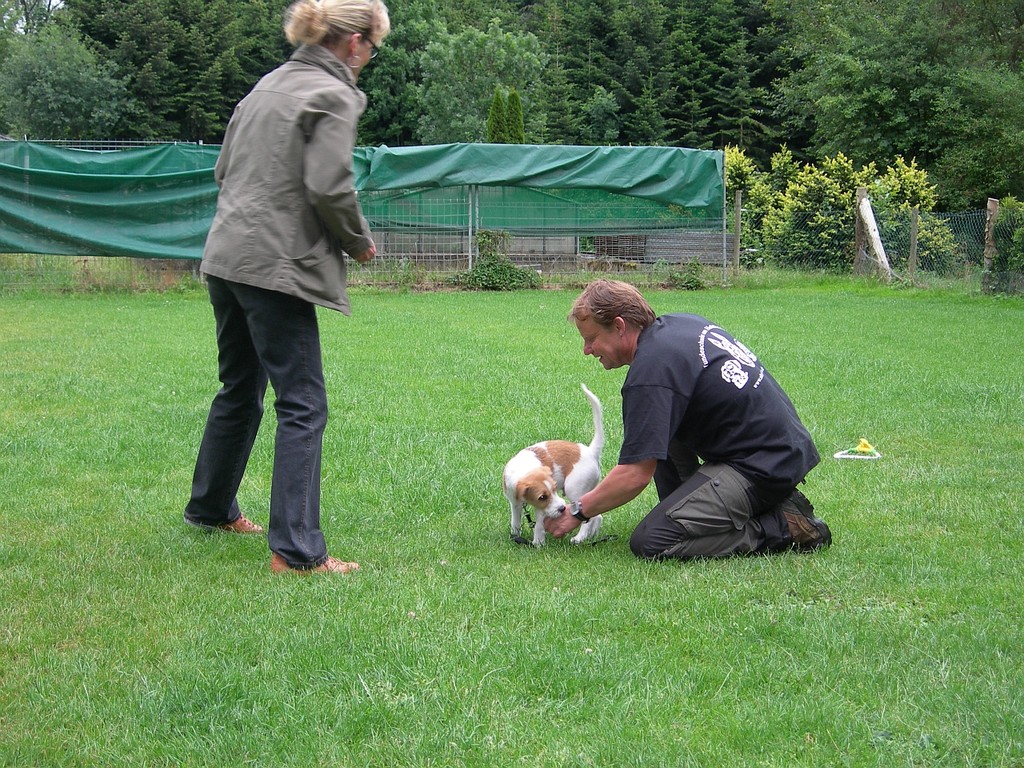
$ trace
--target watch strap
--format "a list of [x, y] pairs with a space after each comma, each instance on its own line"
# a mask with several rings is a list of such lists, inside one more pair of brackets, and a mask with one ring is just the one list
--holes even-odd
[[582, 504], [578, 501], [573, 501], [570, 506], [570, 511], [573, 517], [582, 522], [588, 522], [589, 518], [584, 515]]

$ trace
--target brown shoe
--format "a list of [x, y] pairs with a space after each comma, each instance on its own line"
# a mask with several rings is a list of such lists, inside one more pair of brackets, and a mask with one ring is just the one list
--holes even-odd
[[287, 563], [284, 558], [276, 553], [272, 553], [270, 564], [271, 571], [276, 574], [290, 572], [302, 574], [315, 573], [337, 573], [346, 574], [359, 569], [359, 564], [354, 562], [345, 562], [329, 556], [326, 561], [320, 565], [309, 569], [294, 568]]
[[217, 525], [210, 525], [191, 521], [186, 517], [185, 522], [190, 525], [207, 530], [214, 531], [221, 531], [238, 534], [261, 534], [265, 531], [261, 526], [247, 519], [244, 515], [240, 515], [236, 520], [230, 522]]
[[793, 549], [802, 552], [812, 551], [829, 546], [833, 542], [830, 530], [825, 522], [813, 514], [814, 510], [812, 505], [800, 491], [794, 490], [791, 496], [781, 503], [779, 507], [787, 522], [790, 533], [793, 539]]
[[216, 527], [220, 530], [232, 533], [245, 534], [262, 534], [264, 531], [263, 527], [247, 519], [244, 515], [240, 515], [237, 519], [229, 523], [222, 524]]

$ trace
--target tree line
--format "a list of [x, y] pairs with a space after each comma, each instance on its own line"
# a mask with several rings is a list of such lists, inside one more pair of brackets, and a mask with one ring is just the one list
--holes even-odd
[[[1021, 195], [1024, 179], [1024, 0], [581, 0], [410, 0], [390, 6], [393, 29], [380, 55], [359, 79], [370, 103], [360, 125], [360, 144], [397, 146], [487, 140], [495, 135], [492, 112], [496, 94], [512, 95], [522, 115], [522, 139], [529, 143], [737, 148], [765, 171], [780, 150], [810, 164], [841, 154], [855, 164], [886, 167], [902, 157], [926, 170], [936, 187], [940, 209], [980, 207], [989, 196]], [[291, 54], [280, 28], [287, 0], [0, 0], [0, 133], [39, 139], [127, 139], [220, 142], [234, 105], [259, 78]]]

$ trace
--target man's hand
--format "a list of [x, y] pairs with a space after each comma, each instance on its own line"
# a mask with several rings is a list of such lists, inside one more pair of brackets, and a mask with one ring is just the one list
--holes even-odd
[[580, 526], [581, 522], [566, 510], [557, 517], [545, 517], [543, 521], [544, 527], [548, 534], [556, 538], [561, 538], [575, 529]]
[[[587, 516], [592, 518], [599, 514], [612, 510], [636, 498], [646, 487], [652, 479], [657, 466], [657, 459], [651, 459], [632, 464], [620, 464], [615, 466], [596, 487], [582, 497], [579, 501], [584, 504]], [[543, 523], [546, 533], [560, 539], [580, 526], [581, 522], [566, 509], [557, 517], [545, 517]]]

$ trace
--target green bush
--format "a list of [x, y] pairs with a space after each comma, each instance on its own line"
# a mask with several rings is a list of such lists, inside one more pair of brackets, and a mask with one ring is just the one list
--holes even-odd
[[483, 230], [477, 234], [476, 241], [478, 256], [474, 265], [469, 271], [460, 273], [454, 277], [455, 284], [461, 287], [476, 290], [490, 290], [505, 291], [534, 288], [540, 285], [540, 275], [535, 271], [514, 265], [508, 255], [508, 248], [511, 238], [509, 232]]
[[758, 170], [753, 160], [740, 148], [728, 144], [724, 150], [726, 174], [726, 191], [727, 201], [731, 205], [734, 197], [734, 193], [737, 189], [744, 190], [744, 194], [753, 187], [762, 172]]
[[876, 176], [873, 163], [856, 170], [851, 161], [840, 153], [835, 158], [826, 158], [817, 166], [806, 166], [800, 169], [793, 180], [789, 182], [780, 207], [765, 214], [763, 237], [766, 258], [781, 265], [814, 269], [845, 270], [852, 266], [855, 224], [856, 189], [869, 183]]
[[789, 181], [794, 178], [799, 168], [788, 149], [784, 147], [771, 158], [771, 172], [766, 173], [758, 169], [753, 161], [739, 148], [727, 145], [725, 152], [727, 221], [733, 221], [736, 190], [742, 190], [741, 261], [745, 267], [764, 266], [763, 250], [764, 246], [763, 231], [765, 217], [780, 207]]
[[739, 149], [727, 153], [727, 169], [732, 164], [737, 182], [744, 184], [744, 231], [740, 242], [745, 254], [757, 254], [757, 261], [791, 267], [845, 271], [853, 265], [856, 221], [856, 189], [867, 187], [884, 243], [905, 231], [910, 210], [916, 207], [921, 213], [918, 240], [919, 261], [939, 274], [953, 274], [963, 266], [955, 238], [946, 221], [925, 215], [936, 206], [937, 192], [926, 171], [900, 157], [879, 176], [873, 163], [858, 169], [841, 153], [816, 165], [800, 166], [786, 148], [773, 155], [771, 171], [764, 173], [752, 168]]
[[671, 265], [663, 284], [665, 288], [690, 291], [703, 290], [708, 287], [703, 275], [704, 269], [700, 262], [695, 259], [686, 265], [678, 264]]
[[1014, 292], [1021, 281], [1021, 275], [1024, 271], [1024, 203], [1011, 195], [1000, 200], [999, 213], [994, 224], [994, 237], [997, 252], [991, 267], [992, 277], [990, 284], [991, 289], [997, 292]]
[[918, 235], [918, 263], [927, 266], [928, 270], [944, 276], [953, 276], [963, 270], [965, 260], [959, 250], [957, 241], [947, 221], [930, 216], [923, 216], [919, 218]]
[[922, 212], [933, 211], [937, 201], [937, 188], [930, 181], [927, 171], [918, 167], [913, 159], [908, 164], [903, 157], [898, 156], [892, 165], [888, 166], [883, 174], [871, 183], [869, 191], [874, 207], [890, 210], [909, 210], [915, 207]]
[[[963, 259], [958, 250], [956, 240], [947, 221], [930, 216], [937, 202], [937, 189], [924, 169], [919, 168], [913, 159], [908, 164], [903, 157], [897, 157], [881, 176], [873, 181], [869, 187], [869, 194], [884, 243], [899, 242], [899, 233], [909, 230], [910, 211], [915, 207], [919, 211], [917, 252], [919, 264], [940, 275], [953, 275], [963, 268]], [[890, 254], [890, 261], [894, 267], [903, 262], [902, 255]]]

